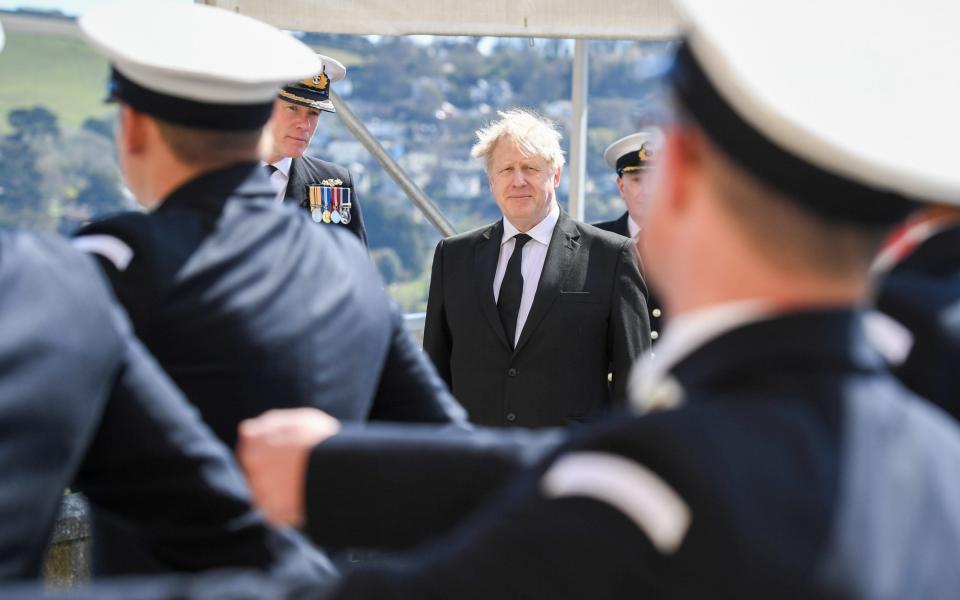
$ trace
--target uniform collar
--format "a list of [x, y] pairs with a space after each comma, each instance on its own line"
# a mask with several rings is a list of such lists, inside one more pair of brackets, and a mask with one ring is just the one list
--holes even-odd
[[182, 185], [165, 198], [155, 212], [181, 208], [219, 212], [224, 202], [231, 197], [258, 197], [273, 198], [275, 193], [259, 162], [250, 161], [205, 172]]
[[627, 220], [627, 225], [628, 237], [633, 238], [639, 233], [640, 229], [639, 225], [636, 222], [628, 213]]
[[[556, 201], [554, 199], [550, 212], [535, 226], [526, 233], [533, 239], [545, 246], [549, 246], [553, 231], [559, 219], [560, 210]], [[521, 232], [504, 216], [503, 221], [504, 232], [501, 241], [501, 245], [512, 239], [516, 235]]]
[[766, 318], [772, 312], [763, 300], [747, 300], [716, 305], [692, 311], [671, 320], [656, 348], [655, 354], [647, 354], [640, 359], [632, 370], [629, 385], [631, 403], [639, 409], [650, 399], [652, 391], [666, 376], [676, 364], [705, 344], [731, 330], [751, 322]]
[[661, 374], [657, 380], [643, 381], [641, 372], [631, 382], [631, 404], [641, 411], [658, 402], [658, 392], [667, 380], [674, 388], [674, 400], [682, 401], [687, 392], [702, 389], [713, 390], [736, 382], [761, 380], [767, 378], [807, 377], [811, 374], [824, 373], [880, 371], [885, 368], [885, 361], [868, 340], [865, 331], [863, 313], [852, 307], [842, 307], [779, 313], [759, 305], [752, 307], [748, 305], [706, 317], [706, 327], [713, 330], [702, 333], [697, 341], [691, 338], [681, 346], [687, 354], [673, 350], [655, 374]]

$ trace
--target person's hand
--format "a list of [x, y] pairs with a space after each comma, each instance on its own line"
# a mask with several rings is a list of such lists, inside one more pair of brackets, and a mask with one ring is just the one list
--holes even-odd
[[255, 502], [270, 522], [276, 525], [302, 526], [305, 518], [304, 503], [306, 470], [311, 448], [337, 433], [340, 427], [340, 422], [318, 409], [308, 408], [293, 409], [271, 410], [258, 417], [243, 421], [239, 426], [238, 459], [246, 474]]

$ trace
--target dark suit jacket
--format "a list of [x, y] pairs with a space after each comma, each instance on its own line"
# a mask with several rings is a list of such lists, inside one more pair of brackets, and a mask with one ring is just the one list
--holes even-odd
[[[952, 598], [960, 586], [955, 557], [960, 550], [960, 509], [957, 505], [960, 433], [943, 413], [912, 395], [891, 376], [865, 338], [859, 314], [840, 310], [788, 315], [743, 326], [706, 343], [670, 370], [685, 401], [680, 408], [638, 417], [625, 417], [570, 433], [581, 436], [515, 481], [497, 500], [464, 521], [457, 530], [395, 563], [348, 574], [335, 598], [445, 599], [526, 598]], [[631, 479], [643, 490], [650, 475], [673, 490], [689, 510], [690, 522], [680, 529], [677, 549], [660, 549], [652, 542], [664, 517], [667, 500], [629, 492]], [[321, 482], [335, 466], [315, 453], [310, 476]], [[432, 463], [423, 457], [438, 446], [427, 444], [408, 460], [424, 469]], [[549, 495], [544, 480], [564, 461], [566, 476], [555, 478]], [[377, 498], [380, 488], [376, 479], [365, 479], [364, 495]], [[350, 455], [342, 443], [333, 453], [342, 457]], [[455, 465], [432, 475], [441, 481]], [[628, 475], [634, 467], [648, 470], [646, 475]], [[382, 445], [380, 455], [391, 453], [390, 443]], [[396, 487], [387, 487], [388, 500], [396, 495]], [[609, 488], [593, 482], [621, 482]], [[363, 447], [371, 462], [375, 453]]]
[[[647, 304], [650, 314], [649, 318], [652, 341], [654, 344], [662, 331], [664, 317], [662, 304], [654, 293], [648, 278], [644, 278], [647, 285]], [[612, 232], [630, 238], [628, 224], [629, 212], [624, 212], [620, 217], [614, 220], [596, 223], [593, 226], [603, 230]], [[643, 265], [641, 260], [641, 273], [643, 273]]]
[[318, 225], [338, 228], [343, 227], [353, 232], [367, 247], [368, 241], [359, 200], [353, 187], [351, 174], [348, 169], [330, 162], [324, 161], [305, 154], [292, 160], [284, 202], [297, 204], [305, 210], [310, 211], [310, 205], [308, 191], [308, 184], [319, 184], [322, 180], [333, 179], [339, 179], [343, 182], [341, 187], [350, 188], [352, 206], [350, 222], [346, 225], [321, 223]]
[[316, 406], [343, 420], [384, 419], [444, 423], [461, 421], [464, 415], [426, 358], [404, 330], [397, 306], [390, 301], [371, 261], [353, 235], [338, 227], [317, 227], [301, 209], [273, 202], [269, 180], [255, 165], [240, 165], [204, 174], [172, 193], [153, 214], [127, 213], [85, 227], [77, 237], [100, 234], [117, 238], [134, 250], [131, 262], [123, 270], [107, 259], [100, 260], [122, 304], [129, 310], [136, 332], [222, 440], [233, 447], [238, 423], [272, 408]]
[[271, 530], [250, 505], [244, 479], [228, 451], [203, 424], [197, 414], [132, 335], [129, 324], [112, 297], [93, 260], [57, 239], [0, 231], [0, 463], [0, 580], [38, 577], [65, 486], [84, 491], [95, 513], [110, 517], [135, 532], [135, 546], [161, 569], [189, 571], [234, 567], [256, 568], [295, 577], [331, 575], [325, 561], [298, 536]]
[[[624, 400], [626, 379], [633, 362], [650, 344], [644, 289], [631, 241], [574, 221], [562, 211], [550, 242], [536, 294], [515, 351], [511, 350], [499, 318], [492, 289], [503, 229], [502, 222], [440, 241], [435, 252], [424, 333], [424, 348], [475, 424], [533, 427], [557, 426], [592, 419], [616, 402]], [[613, 373], [612, 387], [608, 382], [608, 373]]]
[[895, 374], [911, 389], [945, 409], [960, 420], [960, 309], [960, 226], [954, 226], [935, 235], [923, 243], [890, 271], [879, 283], [876, 300], [877, 308], [905, 326], [913, 336], [913, 345], [905, 361], [894, 369]]

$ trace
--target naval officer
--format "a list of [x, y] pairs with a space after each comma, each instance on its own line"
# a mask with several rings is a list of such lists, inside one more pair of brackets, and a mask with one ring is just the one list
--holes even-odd
[[344, 78], [347, 70], [340, 62], [328, 56], [317, 55], [323, 64], [320, 72], [285, 86], [280, 90], [269, 127], [271, 143], [265, 166], [270, 174], [271, 182], [277, 190], [277, 200], [298, 205], [309, 212], [313, 220], [317, 223], [344, 227], [355, 233], [366, 246], [367, 236], [351, 173], [342, 166], [313, 157], [306, 153], [323, 113], [335, 113], [336, 109], [329, 97], [331, 84]]
[[[226, 448], [217, 440], [137, 340], [91, 257], [50, 236], [6, 230], [0, 232], [0, 423], [0, 520], [0, 580], [39, 578], [43, 570], [48, 544], [66, 486], [84, 493], [95, 513], [122, 525], [134, 541], [135, 551], [148, 558], [151, 568], [168, 571], [196, 571], [208, 569], [249, 568], [295, 578], [332, 578], [329, 563], [297, 535], [272, 530], [250, 504], [243, 477]], [[194, 29], [183, 21], [184, 11], [176, 8], [176, 20], [153, 14], [149, 21], [164, 32], [170, 27]], [[279, 33], [244, 28], [251, 43], [267, 43]], [[235, 16], [211, 17], [225, 35], [230, 35]], [[104, 530], [93, 528], [94, 545], [102, 543]], [[106, 561], [115, 567], [124, 556], [106, 555]], [[119, 25], [98, 19], [93, 21], [112, 28]], [[188, 16], [201, 8], [189, 7]], [[0, 50], [4, 41], [0, 26]]]
[[[620, 217], [614, 220], [596, 223], [596, 227], [633, 239], [636, 243], [641, 259], [644, 255], [642, 223], [653, 184], [653, 172], [659, 145], [662, 141], [662, 133], [654, 128], [629, 135], [614, 142], [604, 150], [604, 159], [608, 166], [616, 171], [618, 191], [627, 209]], [[656, 342], [662, 329], [662, 321], [663, 317], [662, 304], [654, 295], [649, 282], [647, 282], [647, 305], [650, 315], [650, 334], [652, 342]]]
[[[952, 419], [899, 384], [864, 333], [871, 259], [890, 229], [914, 209], [912, 201], [960, 197], [960, 175], [952, 162], [952, 137], [942, 134], [960, 102], [960, 88], [945, 76], [960, 48], [955, 31], [960, 9], [932, 0], [906, 4], [823, 0], [788, 5], [760, 0], [685, 0], [678, 3], [685, 33], [670, 78], [678, 113], [667, 131], [648, 217], [649, 272], [672, 316], [653, 358], [642, 359], [631, 378], [631, 398], [638, 411], [655, 405], [661, 410], [571, 432], [568, 445], [520, 476], [502, 495], [402, 561], [347, 575], [336, 598], [640, 598], [953, 598], [960, 586], [955, 557], [960, 553], [960, 433]], [[306, 528], [321, 540], [353, 506], [310, 508], [325, 488], [350, 489], [350, 480], [363, 477], [368, 499], [381, 489], [339, 434], [311, 450], [303, 430], [283, 441], [265, 420], [245, 427], [244, 459], [252, 484], [284, 465], [294, 475], [309, 457], [308, 469], [286, 487], [260, 488], [259, 499], [268, 512], [299, 496]], [[424, 441], [420, 452], [393, 453], [389, 443], [370, 453], [367, 431], [367, 458], [394, 483], [408, 471], [439, 480], [459, 467], [454, 451]], [[437, 514], [452, 495], [386, 486], [385, 504], [428, 502]], [[374, 517], [355, 529], [389, 534], [391, 525]], [[320, 441], [336, 429], [322, 422], [305, 427]], [[889, 152], [890, 138], [912, 140], [909, 153]]]

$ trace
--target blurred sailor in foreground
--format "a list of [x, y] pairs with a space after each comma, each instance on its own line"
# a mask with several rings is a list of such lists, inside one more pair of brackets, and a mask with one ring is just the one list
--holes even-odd
[[329, 97], [330, 85], [345, 78], [346, 69], [339, 61], [323, 55], [318, 55], [322, 62], [322, 71], [300, 81], [286, 85], [280, 91], [269, 127], [272, 146], [265, 162], [272, 182], [277, 190], [277, 200], [293, 203], [308, 211], [315, 222], [342, 226], [354, 232], [366, 246], [367, 238], [361, 209], [354, 187], [351, 173], [345, 167], [309, 156], [306, 152], [323, 113], [335, 113], [336, 109]]
[[316, 406], [347, 420], [381, 419], [445, 423], [462, 420], [463, 412], [405, 330], [399, 311], [390, 301], [372, 264], [355, 236], [339, 228], [317, 228], [299, 208], [275, 203], [269, 181], [256, 161], [263, 128], [272, 112], [279, 83], [319, 70], [319, 58], [299, 41], [249, 18], [237, 20], [237, 31], [215, 30], [223, 12], [181, 5], [158, 9], [158, 16], [185, 21], [175, 29], [192, 28], [193, 49], [132, 7], [82, 17], [81, 30], [112, 61], [111, 95], [120, 105], [117, 142], [121, 165], [130, 189], [150, 213], [129, 212], [87, 226], [77, 234], [76, 245], [96, 254], [140, 337], [222, 440], [233, 446], [239, 421], [275, 407]]
[[[643, 233], [641, 224], [645, 221], [644, 215], [649, 202], [653, 181], [653, 171], [663, 136], [659, 130], [652, 129], [632, 134], [613, 142], [604, 152], [604, 159], [608, 166], [616, 171], [618, 190], [627, 210], [618, 219], [593, 224], [597, 228], [609, 231], [633, 239], [637, 245], [639, 253], [643, 256]], [[653, 294], [649, 281], [647, 281], [647, 305], [650, 315], [650, 335], [653, 343], [657, 340], [662, 329], [663, 317], [661, 303]]]
[[316, 227], [299, 208], [276, 204], [267, 176], [257, 162], [258, 147], [280, 83], [318, 71], [318, 57], [299, 41], [262, 23], [205, 7], [173, 4], [157, 6], [146, 19], [140, 6], [120, 6], [81, 17], [80, 28], [93, 45], [112, 61], [111, 95], [120, 105], [117, 143], [121, 166], [131, 191], [150, 212], [122, 214], [85, 227], [75, 240], [77, 246], [95, 253], [140, 338], [228, 447], [235, 443], [237, 423], [273, 407], [318, 406], [346, 420], [381, 419], [446, 423], [463, 420], [463, 412], [404, 329], [399, 311], [391, 303], [374, 268], [356, 237], [341, 229]]
[[[4, 523], [0, 537], [0, 580], [39, 577], [65, 486], [84, 492], [96, 513], [121, 525], [135, 537], [137, 549], [162, 570], [191, 571], [230, 567], [259, 569], [286, 577], [330, 578], [328, 563], [299, 536], [272, 531], [251, 505], [242, 475], [229, 454], [130, 332], [130, 326], [91, 259], [55, 237], [0, 230], [0, 438], [0, 518]], [[100, 530], [93, 530], [94, 544], [99, 543]]]
[[[929, 0], [913, 4], [822, 0], [790, 5], [755, 0], [679, 2], [687, 26], [671, 77], [680, 113], [668, 130], [647, 220], [650, 272], [671, 317], [655, 358], [639, 363], [631, 382], [634, 405], [664, 409], [648, 415], [619, 419], [581, 431], [562, 450], [521, 477], [496, 502], [462, 520], [456, 530], [401, 562], [349, 575], [336, 598], [567, 598], [708, 597], [745, 598], [953, 598], [960, 589], [960, 479], [960, 432], [945, 413], [906, 390], [890, 373], [864, 334], [862, 311], [868, 293], [870, 260], [890, 228], [912, 211], [911, 199], [960, 198], [960, 173], [951, 160], [953, 138], [942, 134], [960, 102], [960, 88], [947, 76], [960, 49], [960, 8]], [[377, 497], [378, 480], [352, 461], [345, 432], [312, 449], [306, 483], [292, 465], [291, 487], [266, 489], [256, 483], [273, 469], [307, 460], [307, 431], [277, 437], [274, 414], [245, 426], [240, 455], [267, 511], [299, 496], [307, 529], [320, 540], [352, 511], [349, 499], [315, 512], [324, 489], [349, 489], [351, 480], [363, 478], [366, 497]], [[384, 501], [396, 505], [403, 469], [440, 480], [458, 464], [449, 448], [435, 457], [436, 444], [426, 440], [421, 455], [392, 452], [390, 443], [366, 455], [392, 484]], [[320, 440], [336, 427], [300, 419]], [[890, 153], [889, 139], [908, 140], [912, 152]], [[429, 495], [432, 509], [441, 514], [448, 495]], [[360, 531], [391, 526], [374, 518], [353, 530]], [[408, 503], [429, 501], [413, 486]]]

